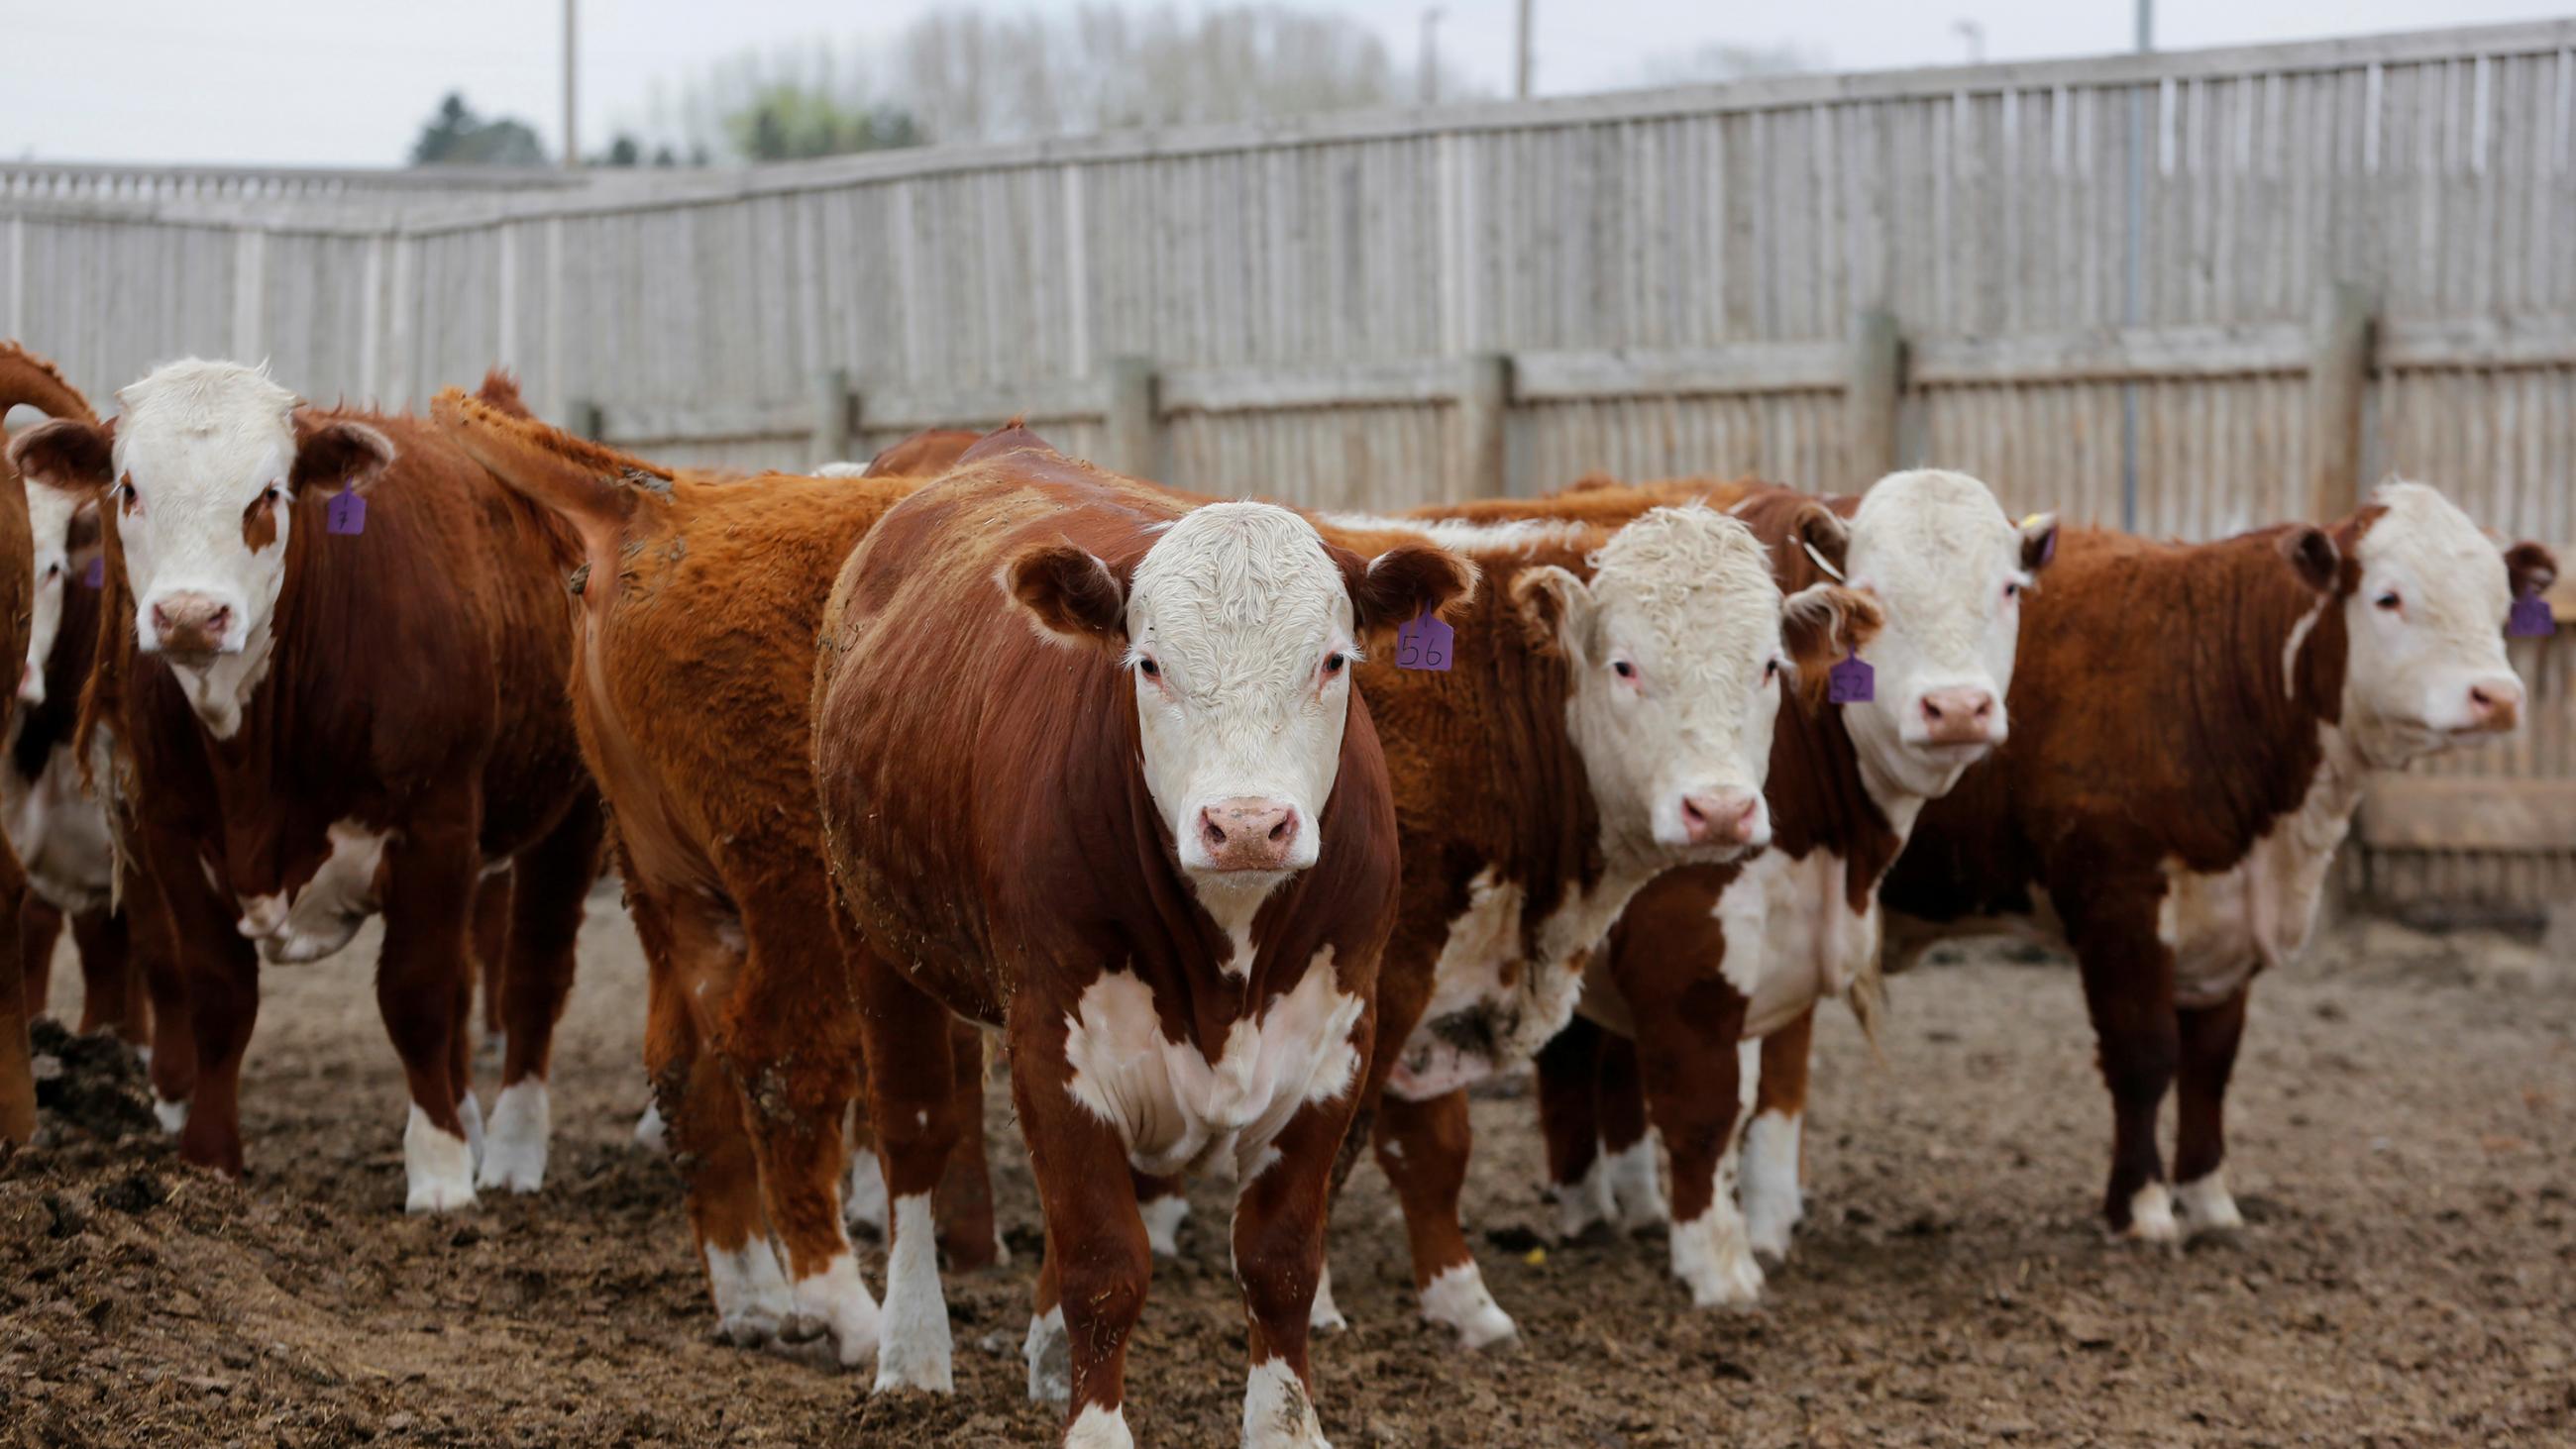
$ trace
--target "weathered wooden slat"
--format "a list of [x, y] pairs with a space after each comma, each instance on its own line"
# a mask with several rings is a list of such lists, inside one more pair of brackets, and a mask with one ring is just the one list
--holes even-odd
[[2501, 780], [2472, 777], [2399, 776], [2375, 777], [2366, 785], [2355, 831], [2364, 846], [2377, 850], [2576, 852], [2576, 780]]

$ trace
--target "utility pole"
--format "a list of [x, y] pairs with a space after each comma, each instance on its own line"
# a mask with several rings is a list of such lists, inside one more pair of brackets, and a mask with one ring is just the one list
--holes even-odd
[[1515, 96], [1525, 100], [1531, 96], [1534, 65], [1533, 48], [1533, 16], [1534, 0], [1517, 0], [1517, 36]]
[[[2123, 322], [2132, 329], [2140, 325], [2143, 287], [2143, 229], [2149, 124], [2148, 97], [2151, 87], [2138, 83], [2130, 88]], [[2139, 494], [2140, 394], [2135, 378], [2122, 382], [2122, 421], [2121, 528], [2129, 532], [2136, 532]], [[2135, 49], [2142, 54], [2152, 51], [2152, 0], [2135, 0]]]
[[1437, 39], [1437, 28], [1444, 12], [1439, 6], [1423, 9], [1421, 20], [1422, 35], [1419, 86], [1419, 101], [1425, 107], [1437, 104], [1439, 79]]
[[577, 87], [576, 0], [563, 0], [562, 99], [563, 167], [567, 170], [579, 169], [580, 163], [576, 126]]

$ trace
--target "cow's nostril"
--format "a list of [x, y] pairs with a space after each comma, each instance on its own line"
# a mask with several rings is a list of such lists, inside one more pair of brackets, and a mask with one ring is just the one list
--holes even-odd
[[1943, 712], [1937, 703], [1928, 698], [1923, 702], [1922, 709], [1928, 721], [1939, 722], [1943, 717]]
[[1269, 831], [1269, 838], [1273, 841], [1283, 841], [1288, 837], [1293, 823], [1293, 817], [1284, 817]]
[[1204, 840], [1212, 848], [1221, 848], [1226, 844], [1227, 838], [1226, 832], [1212, 817], [1203, 814], [1201, 823]]

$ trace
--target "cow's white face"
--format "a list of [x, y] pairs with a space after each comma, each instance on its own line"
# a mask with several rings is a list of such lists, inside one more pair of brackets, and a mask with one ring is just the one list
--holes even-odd
[[1524, 570], [1512, 585], [1524, 617], [1538, 638], [1552, 641], [1569, 662], [1568, 727], [1585, 766], [1606, 840], [1627, 862], [1733, 859], [1768, 843], [1772, 831], [1763, 792], [1788, 658], [1783, 652], [1782, 600], [1761, 545], [1740, 521], [1696, 505], [1652, 510], [1619, 530], [1592, 556], [1589, 582], [1553, 565]]
[[2373, 500], [2385, 508], [2360, 534], [2346, 568], [2358, 570], [2359, 585], [2343, 600], [2349, 637], [2344, 722], [2373, 764], [2387, 767], [2481, 734], [2510, 732], [2517, 722], [2526, 691], [2507, 660], [2502, 632], [2513, 597], [2504, 554], [2460, 510], [2430, 486], [2402, 481], [2384, 485]]
[[82, 504], [77, 497], [54, 488], [38, 486], [26, 489], [33, 546], [33, 593], [31, 601], [30, 640], [17, 696], [31, 705], [45, 701], [45, 666], [59, 633], [67, 589], [73, 586], [70, 541], [74, 518]]
[[2044, 514], [2016, 527], [1981, 480], [1940, 469], [1892, 473], [1867, 491], [1850, 523], [1845, 572], [1851, 586], [1880, 600], [1885, 624], [1860, 655], [1874, 669], [1874, 699], [1842, 706], [1845, 725], [1876, 776], [1905, 793], [1926, 797], [1945, 794], [1960, 772], [2005, 742], [2009, 728], [2006, 702], [2016, 655], [2022, 596], [2053, 549], [2056, 521]]
[[1171, 831], [1180, 864], [1204, 897], [1215, 888], [1244, 905], [1319, 859], [1319, 815], [1336, 781], [1360, 638], [1470, 590], [1474, 571], [1451, 554], [1425, 545], [1403, 545], [1367, 562], [1326, 545], [1311, 523], [1276, 505], [1234, 502], [1199, 507], [1164, 527], [1124, 580], [1097, 558], [1069, 545], [1033, 552], [1010, 563], [1004, 582], [1043, 631], [1065, 639], [1115, 643], [1138, 711], [1142, 780]]

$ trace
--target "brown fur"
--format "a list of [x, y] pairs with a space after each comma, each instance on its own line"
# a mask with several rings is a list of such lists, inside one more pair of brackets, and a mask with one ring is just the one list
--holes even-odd
[[[1121, 1403], [1125, 1345], [1151, 1272], [1124, 1143], [1067, 1093], [1066, 1013], [1106, 968], [1121, 966], [1149, 985], [1167, 1036], [1218, 1058], [1231, 1025], [1315, 969], [1331, 969], [1341, 991], [1372, 996], [1395, 900], [1395, 826], [1371, 706], [1353, 694], [1336, 785], [1318, 823], [1328, 843], [1318, 863], [1273, 894], [1256, 917], [1257, 955], [1240, 980], [1217, 969], [1232, 951], [1186, 885], [1139, 769], [1134, 688], [1110, 652], [1044, 638], [999, 586], [1018, 559], [1072, 545], [1123, 578], [1152, 543], [1148, 525], [1180, 517], [1190, 500], [1068, 462], [1020, 429], [1006, 429], [968, 449], [953, 472], [896, 508], [851, 555], [828, 605], [814, 695], [815, 761], [836, 885], [865, 968], [870, 1094], [894, 1196], [927, 1190], [958, 1128], [943, 1092], [944, 1010], [1004, 1027], [1017, 1102], [1049, 1228], [1039, 1307], [1061, 1301], [1073, 1359], [1071, 1412]], [[1320, 1269], [1325, 1187], [1357, 1093], [1301, 1108], [1274, 1144], [1281, 1160], [1245, 1188], [1235, 1217], [1234, 1259], [1246, 1289], [1252, 1361], [1279, 1358], [1306, 1380], [1306, 1315]], [[1089, 567], [1073, 574], [1081, 598], [1097, 586]]]
[[870, 476], [933, 477], [955, 465], [961, 456], [979, 440], [980, 435], [971, 431], [951, 429], [927, 429], [908, 436], [876, 454], [864, 471]]
[[[25, 1144], [32, 1139], [35, 1127], [35, 1100], [27, 1022], [21, 915], [26, 876], [14, 850], [0, 837], [0, 1143]], [[31, 613], [33, 547], [24, 491], [17, 487], [0, 487], [0, 646], [12, 651], [5, 657], [23, 659], [28, 647]]]

